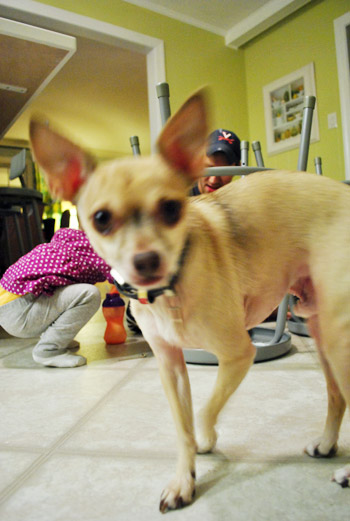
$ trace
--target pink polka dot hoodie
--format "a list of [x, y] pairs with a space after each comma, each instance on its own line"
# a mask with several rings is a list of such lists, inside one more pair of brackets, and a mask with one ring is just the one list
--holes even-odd
[[97, 254], [93, 249], [84, 231], [67, 228], [62, 228], [56, 232], [50, 242], [41, 244], [22, 257], [7, 269], [0, 281], [2, 288], [11, 293], [18, 295], [30, 293], [36, 296], [43, 294], [52, 295], [57, 288], [78, 283], [86, 283], [93, 284], [107, 280], [113, 282], [110, 272], [110, 267]]

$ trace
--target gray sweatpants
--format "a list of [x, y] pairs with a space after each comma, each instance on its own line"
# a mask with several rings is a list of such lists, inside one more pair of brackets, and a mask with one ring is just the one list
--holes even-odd
[[18, 298], [0, 307], [0, 325], [11, 335], [22, 338], [32, 338], [40, 336], [40, 340], [33, 349], [33, 356], [34, 360], [45, 365], [52, 365], [58, 367], [72, 367], [86, 363], [84, 357], [67, 354], [67, 348], [76, 335], [97, 311], [100, 304], [100, 293], [97, 287], [90, 284], [75, 284], [57, 289], [52, 296], [42, 295], [38, 297], [28, 294]]

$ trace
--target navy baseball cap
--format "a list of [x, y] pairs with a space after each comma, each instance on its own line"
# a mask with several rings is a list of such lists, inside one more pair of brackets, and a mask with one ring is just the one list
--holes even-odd
[[228, 158], [229, 164], [239, 163], [241, 159], [240, 140], [237, 135], [233, 132], [229, 130], [222, 129], [218, 129], [211, 133], [208, 139], [207, 155], [210, 156], [217, 152], [221, 152], [225, 154]]

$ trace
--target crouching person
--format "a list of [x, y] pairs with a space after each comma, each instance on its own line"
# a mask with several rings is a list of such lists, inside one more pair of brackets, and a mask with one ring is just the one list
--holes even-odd
[[30, 338], [41, 337], [31, 353], [35, 362], [51, 367], [74, 367], [86, 364], [86, 358], [75, 353], [79, 347], [78, 342], [74, 341], [75, 336], [97, 311], [100, 304], [100, 291], [93, 285], [106, 280], [113, 282], [110, 273], [110, 267], [96, 254], [83, 231], [66, 228], [62, 228], [56, 232], [49, 243], [40, 244], [9, 267], [0, 280], [0, 326], [11, 335], [21, 338]]

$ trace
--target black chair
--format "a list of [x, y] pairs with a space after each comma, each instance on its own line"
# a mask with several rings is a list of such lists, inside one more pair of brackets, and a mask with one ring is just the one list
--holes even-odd
[[[17, 260], [13, 252], [17, 249], [21, 255], [29, 251], [36, 245], [44, 241], [39, 207], [42, 202], [42, 194], [38, 191], [34, 189], [26, 187], [23, 175], [26, 169], [26, 158], [27, 150], [23, 149], [11, 159], [9, 178], [12, 179], [19, 178], [21, 183], [21, 187], [0, 187], [0, 217], [4, 232], [5, 239], [7, 263], [11, 263]], [[18, 248], [15, 248], [11, 236], [11, 220], [14, 220]], [[24, 233], [22, 233], [21, 222], [23, 222]]]
[[15, 255], [14, 249], [11, 247], [13, 243], [10, 238], [11, 236], [11, 221], [13, 220], [15, 227], [17, 241], [20, 255], [24, 255], [25, 251], [21, 229], [20, 224], [20, 220], [22, 212], [20, 207], [2, 208], [2, 205], [0, 205], [0, 234], [3, 230], [4, 234], [4, 241], [5, 245], [3, 258], [4, 264], [0, 268], [3, 270], [12, 264], [18, 258]]
[[60, 223], [60, 228], [69, 228], [70, 222], [70, 211], [68, 210], [66, 210], [62, 212]]
[[23, 175], [26, 169], [26, 149], [22, 149], [21, 151], [12, 157], [10, 165], [10, 171], [9, 176], [10, 180], [14, 180], [15, 178], [19, 178], [21, 183], [22, 188], [23, 187], [27, 187], [26, 186]]

